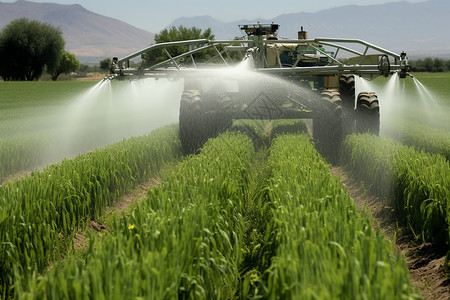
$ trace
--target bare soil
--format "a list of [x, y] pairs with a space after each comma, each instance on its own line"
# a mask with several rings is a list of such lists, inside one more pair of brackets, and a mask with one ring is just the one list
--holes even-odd
[[92, 73], [87, 73], [85, 77], [81, 77], [75, 78], [72, 80], [79, 81], [99, 81], [106, 77], [108, 74], [109, 73], [94, 72], [90, 72]]
[[[22, 170], [10, 175], [9, 175], [2, 180], [0, 180], [0, 185], [4, 185], [19, 178], [31, 175], [31, 173], [34, 171], [30, 170]], [[40, 168], [36, 168], [36, 170], [41, 170], [44, 168], [42, 167], [38, 167]]]
[[[156, 178], [152, 178], [147, 181], [139, 185], [132, 191], [124, 195], [116, 202], [110, 207], [107, 207], [101, 219], [106, 219], [106, 217], [115, 213], [119, 215], [128, 211], [133, 203], [137, 202], [145, 198], [148, 190], [152, 187], [159, 185], [160, 181]], [[101, 220], [91, 220], [89, 223], [86, 231], [80, 231], [75, 234], [73, 241], [75, 250], [81, 250], [86, 248], [88, 242], [87, 237], [87, 231], [97, 232], [97, 235], [100, 237], [110, 229], [107, 226], [101, 223]]]
[[422, 296], [426, 299], [450, 299], [450, 280], [444, 276], [444, 262], [447, 249], [441, 247], [437, 247], [429, 243], [420, 244], [415, 241], [414, 237], [407, 233], [404, 228], [399, 227], [398, 223], [392, 212], [392, 208], [385, 204], [387, 203], [375, 195], [371, 194], [364, 189], [361, 184], [351, 178], [342, 167], [331, 167], [331, 173], [335, 176], [340, 177], [341, 181], [347, 188], [349, 194], [361, 212], [366, 205], [372, 217], [374, 226], [380, 229], [391, 240], [395, 239], [396, 249], [403, 254], [409, 268], [412, 284], [419, 289]]

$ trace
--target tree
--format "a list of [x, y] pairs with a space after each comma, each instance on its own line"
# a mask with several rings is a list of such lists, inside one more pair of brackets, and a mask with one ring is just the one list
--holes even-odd
[[100, 69], [104, 71], [108, 71], [110, 69], [111, 65], [111, 60], [110, 58], [106, 58], [100, 61]]
[[438, 58], [434, 58], [434, 61], [433, 72], [444, 72], [445, 68], [445, 63], [443, 59]]
[[429, 57], [424, 59], [420, 59], [416, 61], [412, 61], [411, 63], [414, 72], [445, 72], [450, 71], [450, 60], [446, 60], [439, 58], [431, 58]]
[[434, 66], [434, 62], [432, 58], [431, 58], [428, 57], [423, 60], [423, 64], [426, 71], [427, 72], [433, 72]]
[[[166, 29], [162, 30], [160, 33], [155, 35], [155, 42], [158, 43], [187, 40], [200, 39], [206, 39], [213, 40], [214, 36], [209, 28], [203, 32], [201, 29], [195, 27], [187, 28], [181, 25], [177, 29], [174, 25], [170, 30]], [[155, 49], [144, 54], [143, 58], [144, 60], [144, 65], [159, 63], [170, 58], [163, 49]], [[196, 47], [196, 45], [180, 45], [171, 47], [168, 50], [171, 56], [174, 57], [186, 52]], [[210, 49], [194, 54], [195, 59], [199, 61], [204, 61], [214, 56], [216, 53], [214, 49]]]
[[81, 76], [85, 76], [89, 70], [90, 69], [89, 65], [85, 64], [80, 64], [80, 66], [78, 70], [78, 71]]
[[0, 64], [0, 75], [5, 80], [37, 80], [42, 75], [45, 65], [49, 69], [55, 69], [57, 64], [65, 43], [60, 30], [47, 24], [36, 21], [31, 21], [25, 18], [21, 18], [13, 21], [4, 28], [0, 35], [0, 57], [2, 57], [2, 64]]
[[53, 81], [56, 81], [60, 74], [65, 73], [63, 74], [68, 74], [75, 71], [80, 67], [80, 63], [78, 59], [77, 59], [75, 55], [67, 51], [63, 50], [59, 58], [58, 63], [52, 70], [48, 70], [51, 76]]

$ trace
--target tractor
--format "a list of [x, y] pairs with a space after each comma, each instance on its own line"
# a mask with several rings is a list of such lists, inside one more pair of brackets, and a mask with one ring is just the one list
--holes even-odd
[[[157, 43], [121, 59], [113, 58], [109, 78], [137, 80], [144, 78], [155, 78], [184, 79], [184, 90], [181, 96], [179, 119], [179, 136], [182, 147], [186, 154], [197, 152], [207, 140], [230, 128], [235, 120], [241, 119], [264, 120], [287, 119], [312, 119], [312, 135], [317, 149], [331, 162], [336, 162], [340, 146], [346, 135], [357, 132], [368, 132], [379, 135], [380, 119], [379, 99], [374, 91], [364, 91], [355, 96], [355, 76], [372, 79], [378, 76], [389, 76], [395, 74], [402, 78], [406, 77], [411, 70], [405, 53], [398, 54], [361, 40], [354, 39], [326, 38], [309, 39], [302, 26], [297, 39], [289, 39], [277, 35], [280, 25], [275, 23], [267, 24], [253, 24], [239, 25], [239, 29], [243, 32], [243, 36], [232, 40], [211, 40], [203, 39]], [[130, 67], [130, 61], [151, 51], [163, 51], [167, 56], [166, 60], [155, 62], [147, 61], [145, 65], [134, 68]], [[209, 51], [215, 53], [210, 59], [196, 62], [196, 56], [203, 51]], [[170, 49], [178, 46], [185, 46], [186, 52], [171, 56]], [[344, 54], [342, 59], [337, 54]]]

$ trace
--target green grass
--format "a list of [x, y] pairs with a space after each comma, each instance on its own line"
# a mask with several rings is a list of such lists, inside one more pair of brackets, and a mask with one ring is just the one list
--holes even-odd
[[50, 262], [55, 260], [72, 248], [74, 233], [91, 219], [95, 220], [101, 215], [105, 207], [110, 205], [122, 195], [141, 182], [156, 175], [163, 164], [174, 160], [181, 153], [175, 125], [156, 130], [147, 136], [135, 137], [77, 157], [71, 160], [65, 160], [48, 168], [4, 185], [0, 187], [0, 270], [0, 295], [7, 294], [15, 281], [22, 281], [26, 282], [36, 274], [44, 272]]
[[[66, 82], [0, 82], [0, 113], [2, 117], [0, 121], [0, 161], [8, 163], [0, 164], [0, 184], [10, 176], [14, 177], [16, 173], [23, 171], [31, 171], [38, 167], [44, 167], [49, 164], [119, 141], [123, 138], [145, 134], [154, 129], [175, 121], [174, 113], [178, 99], [171, 92], [168, 86], [172, 87], [172, 83], [162, 82], [146, 82], [142, 90], [131, 89], [131, 84], [127, 82], [115, 82], [97, 89], [92, 89], [97, 82], [84, 82], [68, 81]], [[155, 102], [152, 95], [146, 87], [155, 86]], [[156, 102], [155, 107], [150, 106]]]
[[423, 150], [430, 153], [440, 154], [450, 161], [450, 131], [440, 129], [431, 127], [428, 125], [417, 123], [418, 122], [396, 120], [398, 121], [394, 123], [389, 128], [385, 129], [384, 134], [393, 138], [407, 146], [413, 147], [419, 150]]
[[0, 138], [18, 133], [28, 133], [33, 131], [38, 123], [40, 129], [42, 122], [49, 122], [53, 114], [71, 102], [73, 98], [89, 88], [95, 85], [95, 82], [60, 81], [62, 82], [0, 82], [0, 112], [2, 116], [0, 123]]
[[437, 96], [441, 99], [447, 104], [450, 105], [450, 72], [444, 72], [440, 73], [412, 73], [421, 83]]
[[[241, 259], [243, 228], [242, 214], [245, 204], [241, 196], [247, 188], [250, 162], [254, 154], [254, 148], [249, 139], [242, 134], [233, 134], [229, 133], [208, 141], [199, 155], [190, 157], [183, 162], [177, 172], [168, 177], [161, 185], [150, 190], [146, 199], [132, 208], [130, 214], [116, 220], [110, 234], [96, 242], [92, 241], [84, 260], [70, 259], [63, 264], [53, 268], [48, 275], [42, 277], [36, 282], [27, 282], [16, 288], [18, 298], [40, 298], [46, 296], [50, 299], [141, 299], [232, 299], [239, 286], [238, 264]], [[225, 151], [231, 147], [234, 151]]]
[[413, 75], [425, 86], [427, 91], [420, 91], [412, 78], [399, 79], [397, 88], [389, 91], [390, 79], [379, 77], [369, 84], [368, 88], [376, 90], [379, 96], [381, 112], [381, 135], [392, 137], [404, 144], [420, 150], [424, 150], [428, 152], [441, 154], [449, 160], [450, 153], [450, 72], [445, 73], [418, 73]]
[[200, 154], [188, 157], [160, 186], [150, 189], [146, 199], [134, 205], [129, 213], [115, 220], [109, 233], [99, 239], [92, 237], [85, 255], [70, 258], [56, 265], [36, 279], [18, 281], [15, 291], [17, 298], [76, 299], [330, 299], [407, 299], [421, 298], [413, 291], [404, 260], [393, 253], [393, 245], [378, 231], [372, 230], [370, 218], [364, 213], [359, 213], [338, 179], [330, 174], [329, 166], [316, 150], [306, 135], [278, 136], [270, 149], [255, 153], [251, 140], [242, 134], [226, 133], [206, 143]]
[[[267, 140], [267, 148], [275, 137], [274, 147], [256, 154], [248, 139], [236, 134], [227, 134], [207, 143], [199, 155], [189, 157], [174, 174], [167, 176], [163, 184], [150, 190], [145, 201], [133, 207], [128, 215], [113, 221], [111, 233], [101, 241], [92, 238], [86, 256], [70, 259], [47, 270], [48, 263], [62, 253], [52, 248], [54, 244], [70, 241], [65, 247], [70, 248], [71, 234], [88, 218], [97, 218], [105, 206], [142, 178], [153, 172], [143, 170], [158, 161], [168, 159], [158, 151], [152, 153], [159, 158], [144, 159], [140, 156], [149, 145], [132, 138], [137, 144], [129, 146], [126, 141], [68, 160], [9, 184], [0, 187], [1, 262], [7, 272], [0, 283], [0, 291], [16, 279], [16, 296], [60, 298], [69, 297], [129, 298], [153, 295], [157, 298], [170, 297], [229, 298], [253, 295], [266, 298], [387, 298], [414, 297], [404, 260], [394, 255], [393, 246], [380, 233], [373, 230], [369, 219], [363, 214], [359, 214], [340, 182], [329, 173], [329, 167], [306, 136], [282, 136], [286, 131], [303, 132], [307, 129], [302, 121], [264, 121], [252, 130]], [[0, 120], [0, 160], [12, 162], [5, 174], [15, 171], [14, 161], [24, 160], [19, 170], [40, 162], [29, 162], [53, 133], [57, 118], [52, 118], [76, 96], [95, 84], [91, 82], [0, 82], [0, 113], [5, 117]], [[425, 220], [425, 225], [412, 225], [425, 230], [422, 235], [448, 239], [448, 230], [440, 231], [442, 211], [448, 211], [448, 201], [421, 200], [423, 188], [413, 180], [421, 172], [408, 175], [408, 167], [404, 167], [405, 180], [398, 184], [399, 190], [416, 189], [408, 195], [397, 193], [401, 201], [419, 203], [419, 212], [414, 212], [416, 220]], [[417, 74], [417, 78], [441, 95], [446, 95], [450, 73], [440, 74]], [[428, 155], [421, 153], [406, 159], [415, 163], [414, 168], [427, 170], [427, 176], [446, 174], [448, 165], [433, 157], [429, 165], [415, 161]], [[369, 147], [367, 151], [374, 166], [358, 164], [370, 170], [378, 170], [383, 163]], [[234, 124], [245, 131], [255, 125], [239, 121]], [[166, 138], [177, 140], [173, 130]], [[270, 150], [270, 158], [266, 168], [266, 155]], [[380, 181], [391, 177], [382, 175]], [[434, 187], [448, 185], [447, 181]], [[37, 281], [33, 280], [37, 274], [41, 275]]]
[[71, 103], [75, 97], [96, 84], [92, 82], [66, 82], [0, 82], [0, 161], [4, 162], [0, 167], [0, 183], [9, 175], [22, 170], [28, 170], [48, 162], [44, 157], [45, 148], [51, 141], [53, 136], [57, 134], [61, 124], [60, 115], [61, 111]]
[[62, 103], [90, 87], [94, 86], [97, 82], [83, 81], [60, 81], [24, 82], [16, 81], [6, 82], [0, 81], [0, 90], [2, 95], [2, 99], [0, 103], [0, 109], [11, 107], [16, 109], [19, 104], [22, 107], [33, 107], [40, 106], [44, 104], [49, 104]]
[[339, 180], [330, 173], [329, 166], [317, 152], [307, 136], [297, 136], [287, 135], [276, 138], [270, 149], [270, 155], [267, 165], [271, 174], [267, 189], [267, 193], [271, 203], [273, 218], [269, 220], [266, 237], [276, 249], [275, 256], [271, 258], [271, 265], [265, 272], [259, 288], [264, 299], [408, 299], [421, 298], [413, 290], [410, 282], [408, 269], [403, 258], [394, 254], [393, 244], [385, 238], [381, 232], [373, 229], [370, 218], [363, 212], [358, 212], [353, 201], [349, 196]]
[[362, 181], [374, 192], [388, 199], [389, 204], [394, 210], [395, 215], [402, 221], [406, 228], [410, 228], [420, 241], [436, 243], [448, 247], [450, 243], [450, 169], [448, 161], [441, 155], [425, 153], [403, 145], [389, 138], [382, 138], [368, 134], [348, 136], [343, 146], [342, 153], [343, 161], [351, 171], [354, 177]]
[[443, 130], [450, 131], [450, 123], [449, 119], [450, 111], [450, 72], [445, 73], [419, 73], [414, 75], [423, 85], [425, 89], [421, 88], [412, 78], [408, 77], [403, 79], [399, 78], [397, 85], [394, 89], [391, 89], [391, 81], [392, 77], [387, 78], [379, 77], [370, 82], [366, 82], [367, 86], [366, 88], [377, 92], [380, 101], [381, 123], [381, 133], [385, 129], [396, 126], [399, 121], [407, 121]]
[[[412, 73], [430, 92], [440, 100], [441, 104], [450, 105], [450, 72], [443, 72], [441, 73]], [[415, 84], [413, 80], [409, 77], [404, 79], [400, 79], [400, 81], [405, 83], [405, 89], [411, 91], [415, 94]], [[386, 84], [390, 77], [386, 79], [383, 77], [379, 77], [374, 80], [374, 83], [381, 86]]]

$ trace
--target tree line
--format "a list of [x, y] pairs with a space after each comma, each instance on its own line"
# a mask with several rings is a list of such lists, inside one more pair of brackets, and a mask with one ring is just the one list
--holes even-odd
[[[59, 29], [38, 21], [22, 18], [13, 21], [4, 28], [0, 35], [0, 56], [2, 59], [0, 66], [0, 75], [5, 81], [16, 80], [38, 80], [46, 72], [51, 75], [52, 80], [56, 80], [62, 74], [68, 74], [75, 71], [84, 76], [87, 72], [103, 72], [109, 70], [111, 65], [111, 58], [106, 58], [100, 61], [98, 66], [90, 66], [86, 64], [81, 64], [74, 54], [64, 50], [65, 42]], [[160, 33], [155, 35], [155, 42], [158, 43], [172, 41], [195, 39], [214, 39], [210, 29], [203, 31], [195, 27], [191, 28], [181, 27], [162, 30]], [[146, 67], [146, 64], [150, 61], [153, 63], [167, 60], [167, 54], [161, 49], [154, 51], [143, 55], [142, 67]], [[214, 56], [216, 52], [212, 49], [193, 55], [202, 60], [206, 60]], [[176, 56], [188, 50], [188, 46], [178, 46], [174, 47], [172, 55]]]
[[55, 81], [61, 73], [69, 73], [79, 68], [79, 62], [74, 54], [64, 50], [65, 42], [59, 29], [47, 24], [38, 21], [22, 18], [14, 20], [5, 27], [0, 34], [0, 56], [2, 59], [0, 66], [0, 75], [5, 81], [16, 80], [26, 80], [31, 81], [39, 79], [46, 70]]
[[61, 30], [48, 24], [33, 20], [29, 20], [25, 18], [21, 18], [11, 21], [0, 33], [0, 56], [2, 59], [0, 66], [0, 76], [5, 81], [17, 80], [22, 81], [26, 80], [28, 81], [39, 80], [44, 73], [48, 73], [52, 80], [56, 81], [61, 74], [68, 74], [77, 71], [83, 74], [92, 71], [102, 71], [109, 70], [111, 58], [106, 58], [100, 62], [100, 67], [93, 67], [85, 64], [81, 64], [74, 54], [69, 52], [64, 49], [65, 43]]
[[[0, 75], [5, 81], [14, 80], [38, 80], [45, 71], [51, 75], [52, 80], [56, 80], [62, 74], [67, 74], [77, 71], [84, 74], [90, 71], [105, 71], [109, 69], [111, 60], [107, 58], [100, 61], [99, 67], [91, 67], [80, 63], [74, 54], [64, 50], [65, 43], [61, 30], [50, 25], [38, 21], [23, 18], [11, 21], [0, 33], [0, 56], [2, 60], [0, 67]], [[210, 29], [203, 31], [195, 27], [191, 28], [181, 27], [162, 30], [155, 38], [155, 43], [194, 39], [215, 39]], [[416, 72], [445, 72], [450, 71], [450, 61], [439, 58], [425, 58], [411, 61], [412, 70]], [[167, 54], [161, 49], [143, 55], [143, 68], [149, 61], [153, 63], [167, 60]], [[194, 55], [205, 61], [215, 55], [213, 48], [208, 50]], [[175, 46], [173, 57], [188, 50], [188, 46]]]
[[410, 63], [412, 67], [412, 71], [415, 72], [446, 72], [450, 71], [450, 60], [446, 60], [439, 58], [434, 58], [428, 57], [423, 59], [413, 60]]

